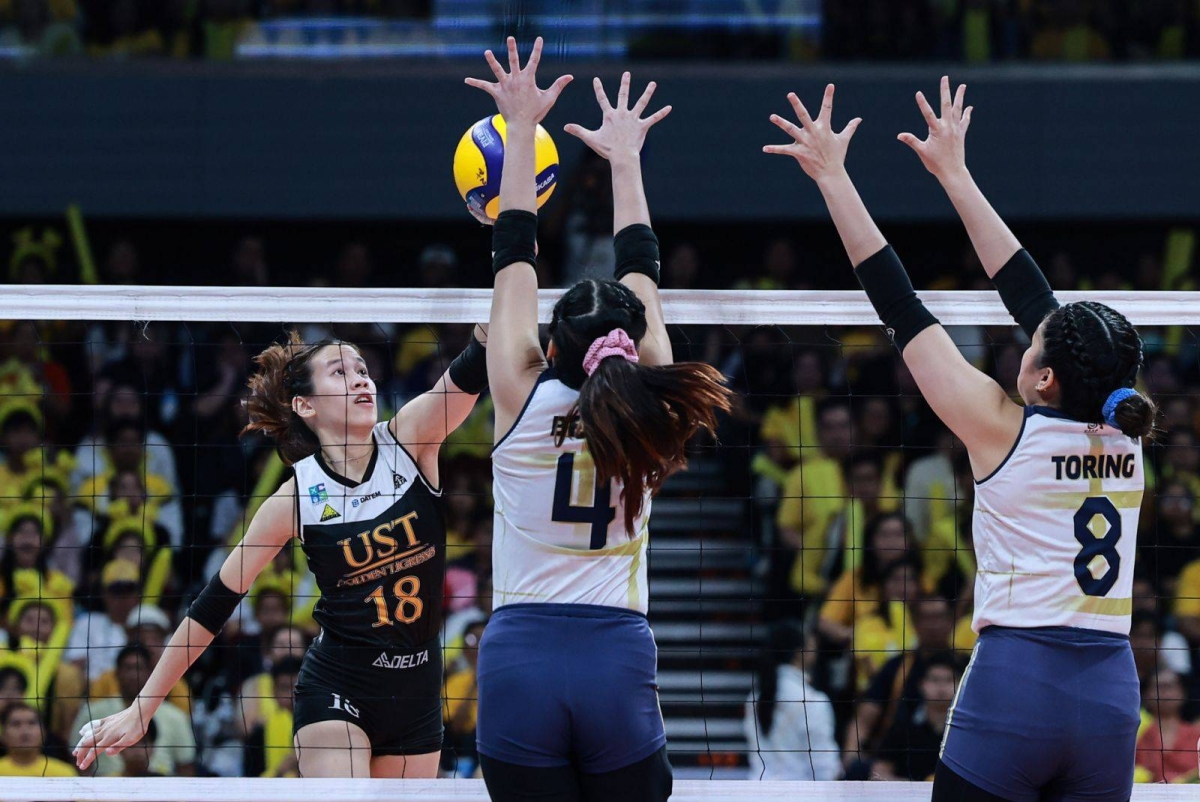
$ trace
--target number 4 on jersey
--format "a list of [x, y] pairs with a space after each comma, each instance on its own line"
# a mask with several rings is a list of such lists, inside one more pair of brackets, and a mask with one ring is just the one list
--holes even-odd
[[557, 471], [553, 501], [552, 520], [556, 522], [583, 524], [591, 524], [591, 531], [589, 548], [594, 550], [603, 548], [606, 544], [608, 527], [615, 517], [616, 510], [611, 504], [611, 481], [600, 487], [598, 482], [594, 491], [592, 507], [584, 507], [571, 504], [571, 493], [574, 482], [575, 453], [565, 453], [560, 456], [557, 462]]

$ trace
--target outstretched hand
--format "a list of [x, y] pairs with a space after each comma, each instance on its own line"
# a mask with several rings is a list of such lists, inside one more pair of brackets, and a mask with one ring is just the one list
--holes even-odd
[[831, 126], [832, 108], [835, 88], [832, 83], [826, 87], [819, 115], [813, 120], [795, 93], [789, 93], [787, 97], [800, 122], [800, 127], [778, 115], [771, 115], [770, 120], [793, 138], [794, 142], [784, 145], [768, 145], [763, 148], [764, 153], [787, 155], [796, 158], [805, 173], [816, 181], [843, 172], [846, 153], [851, 139], [862, 121], [860, 117], [852, 119], [841, 132], [835, 132]]
[[507, 73], [490, 50], [485, 51], [484, 57], [496, 78], [495, 83], [470, 77], [464, 80], [469, 85], [480, 89], [491, 95], [507, 125], [522, 124], [534, 125], [541, 122], [553, 106], [564, 89], [574, 78], [570, 75], [562, 75], [547, 90], [538, 89], [536, 75], [543, 48], [543, 41], [541, 37], [536, 38], [530, 55], [524, 68], [521, 67], [515, 38], [509, 36], [507, 43], [509, 69]]
[[616, 156], [635, 156], [639, 154], [649, 129], [668, 115], [673, 108], [668, 105], [646, 118], [641, 116], [646, 109], [656, 88], [656, 83], [651, 80], [641, 96], [631, 108], [629, 104], [631, 76], [628, 71], [622, 75], [615, 106], [609, 100], [605, 92], [600, 78], [594, 78], [593, 84], [597, 99], [603, 114], [601, 126], [596, 130], [590, 130], [573, 123], [565, 126], [564, 131], [578, 138], [605, 160], [611, 160]]
[[951, 100], [950, 83], [948, 77], [943, 75], [940, 86], [941, 118], [936, 115], [922, 92], [916, 92], [916, 101], [928, 125], [928, 137], [922, 141], [911, 133], [900, 133], [897, 138], [915, 151], [926, 168], [935, 176], [941, 178], [960, 170], [965, 170], [965, 138], [970, 122], [973, 107], [963, 107], [966, 86], [960, 84]]
[[93, 763], [99, 754], [115, 755], [135, 744], [143, 738], [149, 725], [150, 716], [145, 716], [140, 703], [136, 700], [131, 706], [115, 714], [100, 720], [90, 722], [80, 730], [80, 740], [73, 751], [78, 770], [85, 770]]

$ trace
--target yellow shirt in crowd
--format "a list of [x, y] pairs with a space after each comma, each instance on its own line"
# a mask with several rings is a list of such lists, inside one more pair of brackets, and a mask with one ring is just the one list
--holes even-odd
[[22, 765], [15, 762], [9, 757], [0, 758], [0, 776], [21, 777], [76, 777], [77, 773], [74, 767], [68, 763], [54, 758], [42, 757], [28, 764]]

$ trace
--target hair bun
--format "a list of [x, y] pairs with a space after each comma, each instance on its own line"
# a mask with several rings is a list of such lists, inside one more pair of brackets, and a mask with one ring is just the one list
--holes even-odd
[[1123, 396], [1114, 405], [1111, 416], [1107, 413], [1108, 405], [1106, 404], [1106, 421], [1126, 435], [1133, 438], [1149, 438], [1154, 434], [1158, 415], [1157, 406], [1147, 397], [1136, 391], [1131, 391]]

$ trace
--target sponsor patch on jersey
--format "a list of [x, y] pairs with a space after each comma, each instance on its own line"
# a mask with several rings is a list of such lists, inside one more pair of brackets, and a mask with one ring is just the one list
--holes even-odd
[[365, 495], [357, 499], [353, 499], [351, 503], [352, 507], [357, 508], [362, 504], [379, 497], [382, 495], [382, 491], [377, 491], [373, 493]]
[[394, 489], [398, 490], [402, 488], [406, 482], [406, 478], [394, 472], [393, 475]]
[[341, 517], [337, 511], [328, 504], [326, 504], [319, 520], [323, 522]]
[[310, 501], [314, 505], [324, 502], [328, 499], [327, 491], [324, 483], [323, 483], [308, 487], [308, 493], [310, 497]]
[[376, 667], [395, 669], [405, 669], [414, 667], [428, 663], [429, 659], [428, 649], [418, 653], [406, 655], [388, 655], [386, 652], [381, 654], [372, 665]]

